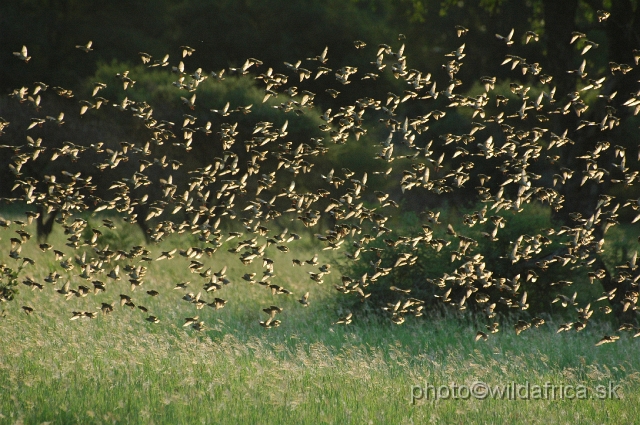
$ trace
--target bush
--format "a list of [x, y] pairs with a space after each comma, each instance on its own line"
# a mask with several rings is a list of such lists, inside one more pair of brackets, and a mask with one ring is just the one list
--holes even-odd
[[[386, 313], [383, 309], [410, 298], [426, 300], [423, 311], [439, 310], [445, 305], [455, 310], [483, 311], [487, 304], [482, 302], [482, 294], [486, 294], [492, 300], [503, 300], [516, 306], [526, 291], [528, 308], [524, 314], [521, 308], [514, 308], [502, 303], [496, 305], [495, 312], [507, 315], [538, 315], [562, 310], [551, 303], [559, 293], [570, 297], [575, 291], [581, 294], [586, 291], [594, 295], [601, 293], [601, 284], [590, 286], [586, 272], [576, 260], [574, 267], [561, 267], [559, 256], [563, 242], [572, 238], [568, 236], [547, 244], [545, 230], [555, 228], [549, 207], [533, 203], [524, 205], [521, 213], [485, 211], [485, 223], [471, 224], [473, 216], [490, 205], [480, 204], [468, 210], [443, 209], [440, 215], [440, 224], [428, 223], [423, 215], [405, 211], [400, 218], [403, 226], [394, 225], [393, 229], [399, 233], [385, 242], [377, 241], [356, 261], [350, 261], [342, 265], [341, 272], [355, 280], [371, 270], [371, 265], [379, 261], [379, 269], [388, 269], [389, 273], [370, 283], [363, 291], [369, 295], [364, 304], [355, 291], [344, 303], [354, 309], [364, 308], [376, 313]], [[534, 247], [539, 245], [539, 252], [532, 252], [528, 260], [513, 265], [509, 255], [516, 241], [522, 237], [524, 245], [529, 239]], [[414, 248], [411, 241], [425, 231], [414, 231], [423, 225], [433, 230], [432, 241], [439, 239], [441, 243], [419, 242]], [[491, 220], [500, 216], [508, 224], [497, 231], [497, 239], [492, 241], [488, 237], [495, 226]], [[417, 257], [415, 264], [395, 267], [396, 261], [406, 254]], [[476, 242], [464, 253], [460, 252], [460, 236]], [[451, 287], [451, 282], [457, 283], [449, 294], [451, 302], [443, 303], [442, 298], [447, 290], [444, 286]], [[450, 234], [448, 223], [469, 223], [463, 228], [452, 228], [457, 235]], [[485, 289], [480, 275], [483, 271], [486, 281], [493, 281], [491, 287]], [[550, 263], [546, 271], [541, 270], [540, 262], [554, 260], [556, 255], [555, 262]], [[410, 290], [406, 295], [389, 287]], [[471, 274], [466, 276], [465, 267], [470, 267]], [[468, 294], [462, 306], [458, 303]]]

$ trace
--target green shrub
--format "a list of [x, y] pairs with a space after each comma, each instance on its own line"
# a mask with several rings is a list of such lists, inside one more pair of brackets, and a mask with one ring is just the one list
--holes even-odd
[[[602, 290], [600, 284], [590, 285], [587, 274], [577, 261], [573, 267], [560, 267], [558, 258], [543, 271], [539, 266], [539, 261], [550, 260], [562, 253], [562, 243], [571, 237], [566, 237], [549, 244], [541, 244], [539, 253], [532, 253], [530, 258], [513, 264], [508, 257], [515, 241], [523, 235], [525, 239], [532, 237], [544, 241], [545, 230], [554, 227], [550, 208], [532, 202], [523, 206], [523, 211], [519, 213], [486, 211], [487, 222], [463, 227], [454, 227], [455, 233], [477, 241], [477, 246], [470, 247], [463, 256], [459, 255], [459, 238], [447, 233], [447, 223], [459, 223], [489, 205], [481, 204], [467, 210], [442, 209], [439, 224], [428, 223], [423, 217], [412, 212], [404, 212], [400, 217], [401, 225], [396, 224], [392, 227], [397, 234], [391, 239], [397, 241], [403, 237], [412, 238], [422, 233], [421, 225], [425, 224], [433, 229], [433, 239], [441, 239], [450, 243], [438, 250], [429, 244], [421, 243], [414, 247], [409, 244], [400, 244], [394, 247], [378, 241], [369, 245], [374, 248], [363, 253], [358, 260], [344, 263], [341, 269], [342, 274], [357, 280], [365, 273], [372, 274], [372, 264], [379, 260], [381, 268], [391, 268], [402, 253], [407, 253], [418, 257], [416, 264], [393, 268], [388, 275], [380, 277], [377, 281], [364, 288], [364, 292], [371, 294], [364, 303], [359, 302], [363, 299], [354, 292], [342, 301], [354, 309], [364, 308], [377, 313], [386, 313], [383, 309], [409, 297], [425, 300], [424, 311], [440, 311], [444, 305], [438, 297], [442, 296], [449, 287], [454, 286], [449, 296], [453, 301], [446, 306], [455, 310], [460, 308], [456, 303], [460, 301], [470, 287], [474, 292], [464, 304], [464, 309], [473, 312], [483, 311], [485, 304], [476, 302], [477, 294], [486, 293], [492, 301], [501, 299], [519, 301], [526, 291], [528, 309], [513, 308], [500, 303], [494, 309], [499, 314], [533, 316], [544, 313], [563, 312], [563, 308], [552, 302], [559, 293], [570, 297], [576, 291], [582, 295], [585, 291], [597, 296]], [[453, 282], [458, 268], [462, 267], [475, 256], [481, 256], [486, 272], [491, 271], [494, 284], [486, 290], [479, 279], [465, 279], [466, 285], [457, 285]], [[494, 227], [491, 219], [492, 215], [503, 217], [506, 223], [505, 227], [498, 230], [497, 240], [492, 241], [482, 233], [490, 234]], [[517, 275], [520, 286], [514, 293], [500, 289], [495, 283], [502, 278], [513, 283]], [[412, 291], [408, 294], [388, 289], [393, 286]], [[444, 283], [443, 278], [448, 283], [444, 290], [437, 285]], [[568, 287], [558, 282], [572, 282]]]

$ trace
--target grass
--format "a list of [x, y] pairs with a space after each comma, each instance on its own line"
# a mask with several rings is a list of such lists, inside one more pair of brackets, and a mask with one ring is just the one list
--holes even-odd
[[[517, 335], [506, 326], [486, 342], [473, 342], [477, 328], [471, 320], [426, 315], [399, 326], [370, 317], [356, 316], [350, 326], [332, 324], [344, 311], [335, 299], [332, 285], [338, 278], [336, 271], [319, 286], [305, 275], [311, 268], [291, 268], [291, 258], [310, 258], [315, 252], [310, 244], [295, 253], [268, 252], [276, 261], [276, 282], [292, 291], [296, 296], [272, 295], [262, 286], [248, 284], [239, 278], [243, 273], [260, 270], [260, 265], [244, 266], [223, 247], [206, 264], [216, 270], [228, 263], [231, 284], [214, 294], [230, 301], [223, 310], [199, 309], [181, 299], [184, 292], [172, 288], [179, 281], [190, 280], [197, 289], [201, 280], [188, 272], [186, 258], [150, 263], [144, 286], [132, 293], [126, 280], [109, 284], [107, 293], [64, 301], [51, 284], [34, 293], [22, 284], [15, 301], [4, 303], [5, 317], [0, 320], [0, 393], [0, 423], [188, 423], [521, 423], [631, 423], [638, 419], [640, 381], [639, 340], [624, 336], [616, 343], [594, 348], [594, 342], [611, 330], [607, 324], [592, 324], [583, 332], [555, 334], [557, 323]], [[470, 385], [478, 380], [491, 385], [526, 384], [585, 385], [593, 396], [596, 386], [620, 385], [620, 399], [550, 399], [528, 400], [475, 399], [411, 400], [415, 386]], [[149, 313], [117, 306], [111, 315], [71, 321], [71, 310], [95, 311], [102, 302], [116, 301], [119, 293], [126, 293], [149, 309]], [[28, 242], [21, 253], [37, 262], [21, 271], [20, 282], [27, 275], [39, 282], [56, 266], [51, 252], [40, 253], [34, 242]], [[281, 327], [265, 330], [257, 324], [267, 316], [260, 310], [273, 303], [284, 308]], [[182, 327], [184, 318], [199, 314], [209, 329], [201, 332]], [[192, 241], [183, 236], [149, 248], [154, 259], [163, 250]], [[311, 291], [309, 308], [303, 308], [296, 300], [304, 291]], [[59, 225], [51, 240], [55, 247], [64, 246]], [[78, 267], [68, 274], [74, 287], [81, 283]], [[148, 297], [143, 290], [154, 288], [162, 294], [155, 298]], [[162, 320], [156, 325], [143, 320], [150, 313]], [[0, 262], [13, 266], [15, 261], [2, 252]], [[3, 249], [8, 246], [9, 232], [0, 232]], [[31, 305], [36, 311], [27, 316], [20, 306]], [[321, 264], [330, 260], [332, 254], [321, 252]]]

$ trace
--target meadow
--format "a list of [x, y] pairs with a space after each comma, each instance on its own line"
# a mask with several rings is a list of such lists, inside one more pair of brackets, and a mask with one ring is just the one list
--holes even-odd
[[[22, 283], [16, 299], [2, 304], [0, 359], [0, 423], [128, 423], [132, 424], [231, 423], [390, 423], [631, 423], [637, 420], [640, 385], [639, 339], [624, 335], [617, 343], [594, 347], [594, 341], [615, 330], [607, 323], [591, 323], [585, 331], [555, 334], [560, 323], [549, 317], [545, 326], [517, 335], [505, 319], [501, 331], [485, 342], [473, 340], [480, 325], [469, 316], [429, 312], [400, 326], [372, 315], [355, 315], [351, 325], [334, 324], [337, 318], [347, 313], [332, 284], [339, 282], [339, 270], [334, 270], [321, 286], [310, 280], [306, 272], [312, 267], [291, 267], [291, 258], [310, 258], [319, 251], [321, 262], [338, 262], [303, 235], [302, 248], [286, 253], [274, 252], [276, 280], [294, 294], [273, 296], [264, 287], [241, 280], [243, 273], [260, 270], [260, 264], [245, 266], [223, 246], [212, 258], [203, 260], [215, 270], [227, 264], [230, 284], [214, 294], [229, 300], [224, 309], [196, 308], [181, 298], [187, 290], [174, 289], [176, 283], [191, 279], [187, 259], [151, 262], [145, 284], [132, 293], [126, 280], [109, 284], [105, 293], [66, 299], [56, 292], [68, 277], [77, 286], [81, 269], [77, 267], [55, 285], [46, 283], [43, 291], [32, 291]], [[551, 385], [586, 389], [586, 399], [574, 393], [542, 397], [489, 397], [482, 399], [461, 393], [457, 399], [450, 393], [437, 400], [428, 387], [472, 386], [477, 381], [490, 387], [516, 385]], [[52, 252], [40, 252], [34, 240], [25, 245], [22, 254], [36, 261], [21, 271], [19, 281], [28, 276], [40, 283], [55, 268]], [[143, 242], [139, 228], [118, 222], [118, 230], [104, 236], [114, 248]], [[260, 310], [273, 304], [283, 307], [281, 327], [265, 329], [258, 324], [268, 316]], [[190, 235], [180, 235], [147, 247], [155, 259], [163, 251], [191, 242]], [[21, 264], [5, 254], [11, 232], [0, 231], [0, 262], [13, 267]], [[118, 293], [127, 293], [149, 313], [119, 305]], [[207, 325], [204, 331], [183, 327], [185, 318], [196, 315]], [[74, 310], [99, 311], [96, 319], [69, 320]], [[57, 226], [49, 241], [56, 246], [64, 246], [63, 230]], [[101, 302], [117, 302], [110, 315], [99, 313]], [[619, 386], [615, 394], [598, 397], [597, 389]], [[305, 291], [310, 291], [308, 308], [296, 302]], [[149, 314], [159, 317], [159, 324], [144, 321]], [[146, 290], [155, 289], [161, 294], [154, 298], [145, 294]], [[24, 305], [35, 308], [30, 315], [21, 310]]]

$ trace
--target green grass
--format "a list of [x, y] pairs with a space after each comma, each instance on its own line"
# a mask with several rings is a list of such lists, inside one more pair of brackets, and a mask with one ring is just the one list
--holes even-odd
[[[188, 259], [152, 262], [144, 286], [132, 293], [126, 280], [110, 284], [106, 293], [64, 301], [51, 284], [34, 293], [22, 284], [15, 301], [4, 303], [5, 317], [0, 320], [0, 394], [0, 423], [187, 423], [497, 423], [632, 423], [638, 419], [640, 382], [639, 340], [626, 335], [614, 344], [593, 347], [596, 340], [613, 329], [593, 323], [583, 332], [555, 334], [558, 322], [517, 335], [507, 324], [487, 341], [474, 342], [477, 326], [468, 318], [426, 316], [408, 319], [401, 327], [372, 317], [356, 316], [350, 326], [332, 324], [344, 310], [334, 297], [338, 273], [332, 273], [322, 286], [310, 281], [305, 272], [313, 268], [291, 268], [291, 258], [309, 258], [316, 252], [309, 243], [301, 252], [282, 254], [271, 247], [268, 256], [276, 259], [275, 282], [293, 291], [293, 296], [272, 296], [263, 286], [250, 285], [239, 278], [243, 273], [260, 270], [260, 264], [244, 266], [224, 247], [205, 263], [216, 271], [228, 263], [231, 284], [214, 294], [230, 301], [225, 308], [216, 311], [207, 307], [201, 310], [180, 299], [185, 292], [172, 289], [178, 281], [191, 280], [197, 292], [202, 279], [187, 272]], [[619, 384], [621, 399], [553, 400], [530, 400], [460, 399], [411, 401], [413, 386], [470, 385], [477, 380], [491, 385], [526, 384], [586, 385], [592, 394], [597, 385]], [[119, 293], [131, 294], [136, 303], [145, 305], [150, 313], [117, 306], [111, 315], [71, 321], [71, 310], [97, 311], [101, 302], [117, 301]], [[32, 240], [21, 253], [36, 260], [36, 266], [27, 266], [20, 274], [40, 282], [55, 266], [52, 252], [40, 253]], [[284, 308], [281, 327], [265, 330], [257, 324], [267, 316], [260, 310], [273, 303]], [[185, 318], [198, 314], [209, 328], [202, 332], [182, 327]], [[188, 242], [185, 235], [150, 248], [153, 259], [163, 250]], [[305, 308], [295, 301], [306, 291], [311, 291], [310, 306]], [[64, 246], [59, 225], [51, 239], [55, 247]], [[74, 287], [81, 283], [78, 266], [68, 275]], [[7, 251], [10, 232], [0, 232], [2, 250]], [[14, 267], [19, 264], [2, 252], [0, 262]], [[154, 325], [143, 320], [149, 313], [160, 317], [161, 322]], [[321, 263], [330, 261], [333, 254], [319, 251]], [[162, 293], [154, 299], [143, 291], [153, 288]], [[31, 305], [36, 311], [26, 316], [20, 306]]]
[[[216, 321], [211, 330], [203, 333], [183, 329], [175, 324], [160, 326], [147, 325], [128, 314], [117, 313], [107, 318], [71, 322], [45, 314], [28, 317], [15, 311], [4, 318], [0, 373], [3, 397], [0, 406], [3, 422], [104, 423], [309, 423], [424, 423], [430, 420], [440, 423], [471, 422], [478, 423], [631, 423], [637, 418], [640, 383], [637, 360], [638, 342], [627, 339], [595, 349], [589, 338], [577, 335], [561, 335], [545, 330], [517, 338], [512, 332], [501, 333], [487, 343], [473, 343], [473, 328], [446, 321], [414, 323], [398, 327], [361, 323], [345, 328], [330, 325], [314, 316], [296, 318], [297, 325], [268, 331], [242, 323]], [[511, 383], [582, 385], [592, 388], [612, 382], [621, 386], [620, 400], [468, 400], [410, 401], [413, 385], [469, 385], [476, 380], [493, 385]]]

